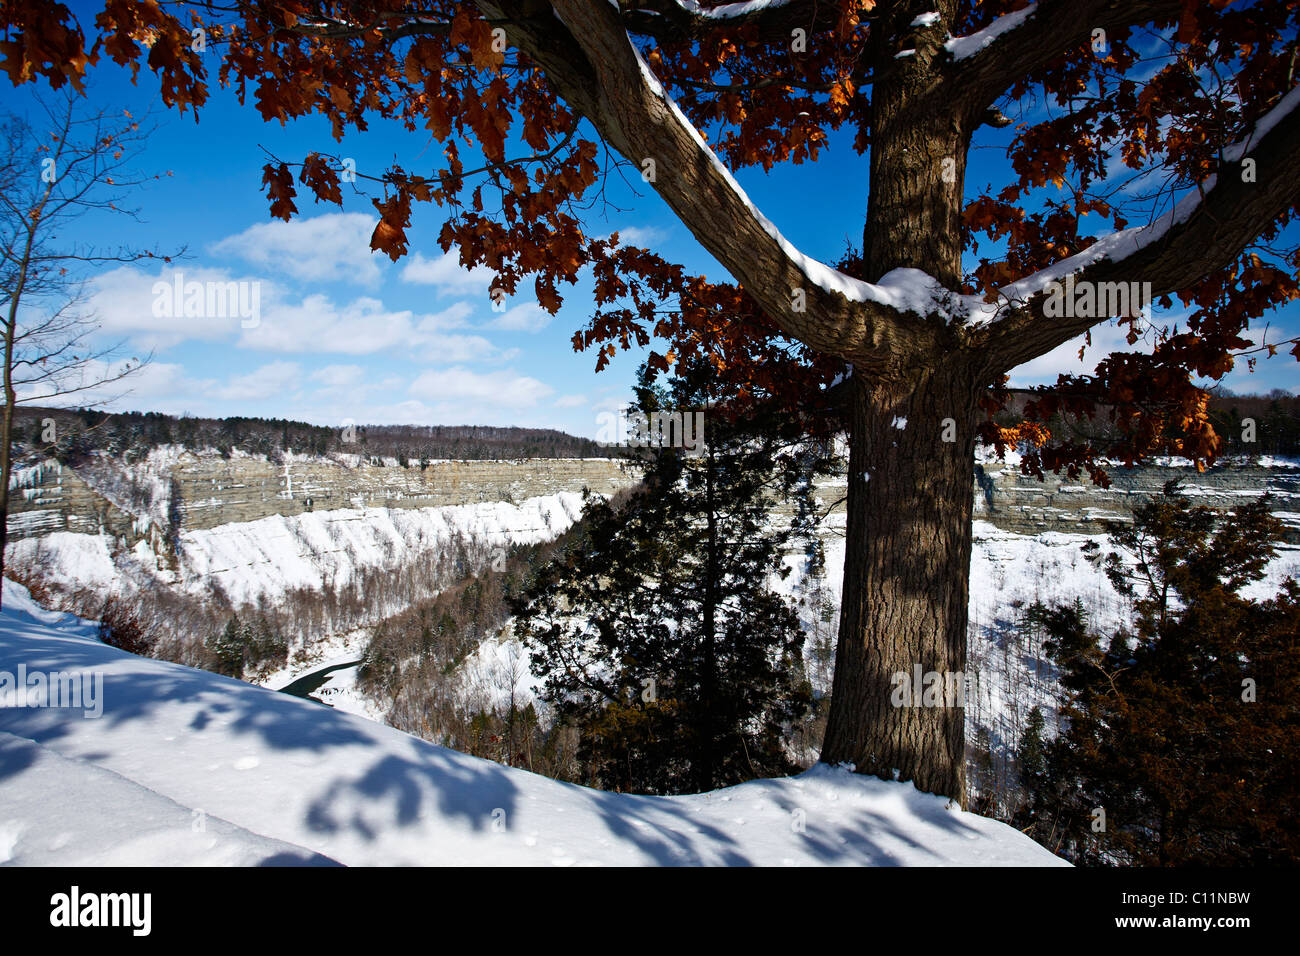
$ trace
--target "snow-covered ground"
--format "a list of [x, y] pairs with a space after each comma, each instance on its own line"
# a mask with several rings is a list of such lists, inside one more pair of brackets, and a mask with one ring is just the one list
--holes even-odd
[[947, 865], [1064, 865], [1061, 861], [1011, 827], [959, 810], [908, 785], [858, 777], [842, 769], [820, 767], [794, 778], [760, 781], [689, 797], [646, 797], [605, 793], [556, 781], [441, 748], [354, 715], [183, 666], [131, 656], [96, 641], [93, 625], [36, 607], [22, 588], [6, 580], [0, 624], [0, 674], [65, 672], [102, 676], [102, 716], [87, 718], [79, 708], [0, 707], [0, 864], [196, 864], [271, 863], [572, 865], [576, 864]]

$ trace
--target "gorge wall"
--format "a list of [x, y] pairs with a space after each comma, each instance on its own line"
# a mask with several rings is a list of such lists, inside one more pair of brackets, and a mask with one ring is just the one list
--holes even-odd
[[[1183, 492], [1195, 506], [1206, 505], [1222, 512], [1268, 492], [1274, 496], [1273, 511], [1286, 525], [1286, 541], [1300, 546], [1300, 463], [1266, 459], [1256, 462], [1224, 462], [1200, 474], [1192, 466], [1148, 465], [1133, 469], [1115, 467], [1110, 470], [1111, 487], [1097, 487], [1086, 476], [1076, 480], [1049, 474], [1042, 480], [1021, 473], [1017, 462], [988, 462], [977, 465], [973, 490], [975, 519], [1017, 534], [1036, 535], [1045, 532], [1099, 534], [1102, 520], [1130, 520], [1132, 511], [1147, 498], [1160, 494], [1166, 482], [1179, 477], [1183, 482]], [[819, 492], [833, 520], [843, 521], [847, 478], [840, 476], [819, 483]]]
[[101, 460], [92, 468], [71, 468], [52, 461], [16, 472], [11, 504], [10, 538], [18, 539], [61, 531], [111, 534], [130, 546], [137, 540], [255, 520], [271, 516], [293, 516], [314, 511], [384, 507], [402, 509], [501, 501], [517, 503], [533, 497], [584, 490], [607, 495], [635, 483], [637, 475], [615, 459], [535, 459], [512, 461], [432, 461], [427, 468], [350, 463], [326, 459], [301, 459], [275, 464], [264, 459], [242, 456], [229, 458], [185, 452], [170, 458], [115, 469], [112, 462]]
[[[381, 507], [403, 509], [502, 501], [518, 503], [533, 497], [584, 490], [606, 495], [635, 484], [639, 473], [618, 459], [536, 459], [505, 461], [438, 461], [425, 468], [301, 458], [276, 464], [260, 458], [181, 452], [127, 467], [103, 458], [91, 467], [70, 468], [52, 461], [18, 470], [13, 485], [9, 534], [13, 540], [61, 531], [110, 534], [128, 547], [145, 538], [155, 547], [182, 531], [202, 530], [274, 516], [293, 516], [314, 511]], [[1096, 532], [1101, 519], [1122, 518], [1146, 496], [1158, 494], [1166, 481], [1180, 476], [1193, 503], [1225, 509], [1268, 491], [1276, 496], [1275, 510], [1288, 525], [1293, 543], [1300, 543], [1300, 463], [1228, 463], [1199, 474], [1192, 468], [1148, 465], [1138, 469], [1112, 469], [1110, 489], [1050, 475], [1043, 481], [1020, 474], [1017, 465], [996, 462], [978, 465], [973, 491], [976, 517], [1008, 531], [1031, 535], [1046, 531]], [[844, 478], [823, 483], [819, 492], [828, 504], [844, 494]]]
[[1034, 535], [1045, 531], [1098, 533], [1100, 519], [1125, 519], [1146, 498], [1160, 494], [1166, 482], [1177, 478], [1182, 480], [1184, 493], [1194, 505], [1205, 505], [1223, 511], [1270, 492], [1274, 497], [1273, 511], [1287, 525], [1289, 542], [1300, 543], [1300, 465], [1289, 463], [1254, 464], [1243, 462], [1226, 462], [1199, 474], [1191, 467], [1148, 465], [1135, 469], [1115, 468], [1110, 471], [1111, 487], [1104, 490], [1085, 477], [1073, 480], [1048, 474], [1043, 481], [1021, 474], [1018, 465], [991, 463], [976, 466], [975, 516], [1005, 530]]

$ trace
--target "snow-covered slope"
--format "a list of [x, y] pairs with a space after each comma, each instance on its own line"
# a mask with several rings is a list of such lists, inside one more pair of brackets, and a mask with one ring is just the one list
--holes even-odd
[[103, 715], [94, 719], [73, 708], [0, 707], [0, 860], [23, 864], [329, 862], [352, 864], [463, 864], [1064, 865], [1013, 828], [959, 810], [910, 786], [859, 777], [840, 769], [819, 767], [795, 778], [759, 781], [699, 796], [668, 798], [609, 794], [558, 782], [448, 750], [330, 708], [181, 666], [129, 655], [98, 643], [87, 623], [39, 609], [17, 585], [5, 580], [0, 626], [0, 671], [100, 673], [103, 679]]
[[415, 509], [361, 508], [320, 511], [293, 516], [275, 516], [181, 533], [177, 572], [161, 570], [159, 558], [142, 539], [131, 552], [113, 552], [116, 544], [110, 536], [63, 532], [11, 542], [7, 552], [10, 565], [35, 564], [54, 583], [106, 590], [120, 589], [131, 579], [174, 586], [199, 595], [218, 585], [235, 605], [253, 605], [264, 599], [275, 603], [288, 589], [343, 586], [366, 570], [392, 570], [410, 563], [414, 557], [448, 547], [457, 535], [491, 548], [553, 539], [569, 527], [582, 511], [582, 495], [570, 491], [527, 499], [520, 504], [489, 502]]

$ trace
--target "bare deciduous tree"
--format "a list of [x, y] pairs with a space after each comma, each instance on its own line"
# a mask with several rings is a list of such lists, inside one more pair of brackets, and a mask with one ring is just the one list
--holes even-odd
[[156, 257], [154, 252], [59, 243], [61, 230], [72, 221], [94, 213], [135, 215], [121, 205], [124, 194], [149, 178], [130, 170], [147, 133], [127, 112], [118, 117], [86, 108], [80, 94], [66, 93], [46, 101], [36, 101], [41, 113], [35, 121], [16, 114], [6, 117], [0, 127], [0, 313], [4, 404], [0, 424], [0, 576], [3, 572], [11, 479], [14, 412], [18, 402], [59, 402], [78, 395], [89, 408], [118, 397], [103, 390], [139, 370], [147, 359], [119, 359], [120, 344], [102, 345], [98, 340], [99, 327], [87, 305], [87, 284], [96, 267]]

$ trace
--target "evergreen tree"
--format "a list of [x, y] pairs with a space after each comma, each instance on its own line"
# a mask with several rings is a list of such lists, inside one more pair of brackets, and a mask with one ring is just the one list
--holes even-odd
[[[682, 447], [651, 445], [638, 452], [646, 474], [642, 488], [619, 503], [588, 499], [578, 539], [562, 559], [540, 570], [512, 602], [519, 636], [532, 648], [533, 671], [545, 679], [544, 697], [581, 729], [580, 754], [592, 783], [611, 789], [656, 792], [706, 791], [757, 776], [787, 773], [793, 766], [782, 741], [784, 727], [807, 712], [811, 697], [801, 662], [802, 633], [796, 613], [769, 585], [789, 573], [782, 560], [791, 539], [809, 530], [811, 476], [830, 467], [828, 458], [805, 440], [798, 420], [760, 403], [748, 405], [743, 415], [723, 401], [711, 363], [701, 360], [680, 364], [668, 390], [654, 387], [643, 369], [636, 413], [705, 411], [706, 441], [697, 455]], [[777, 520], [772, 509], [780, 500], [796, 501], [793, 520]]]
[[[1110, 635], [1089, 634], [1078, 608], [1066, 608], [1048, 623], [1048, 648], [1061, 668], [1063, 732], [1050, 748], [1046, 775], [1036, 794], [1045, 810], [1034, 828], [1041, 839], [1049, 828], [1064, 834], [1064, 852], [1078, 861], [1151, 865], [1293, 863], [1300, 860], [1300, 836], [1293, 825], [1300, 808], [1293, 771], [1300, 754], [1300, 585], [1290, 578], [1275, 598], [1255, 601], [1243, 592], [1261, 579], [1282, 535], [1282, 524], [1270, 514], [1268, 496], [1220, 516], [1207, 507], [1191, 508], [1172, 481], [1161, 495], [1136, 511], [1132, 526], [1109, 525], [1113, 552], [1092, 551], [1118, 589], [1133, 597], [1134, 621]], [[1105, 830], [1097, 828], [1098, 810], [1105, 811]]]
[[219, 634], [210, 636], [204, 641], [205, 645], [215, 658], [217, 672], [232, 677], [239, 678], [243, 677], [245, 657], [245, 629], [237, 615], [233, 615]]
[[1017, 749], [1017, 762], [1021, 779], [1027, 791], [1032, 794], [1040, 789], [1045, 778], [1047, 757], [1044, 737], [1045, 721], [1040, 707], [1034, 706], [1030, 712]]
[[266, 615], [260, 614], [246, 625], [245, 644], [245, 665], [261, 667], [282, 665], [288, 660], [288, 643], [282, 633]]

